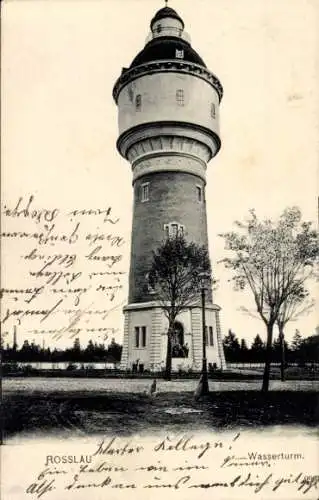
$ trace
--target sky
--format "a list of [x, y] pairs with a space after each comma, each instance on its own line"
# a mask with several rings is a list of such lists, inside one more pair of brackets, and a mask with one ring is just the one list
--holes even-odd
[[[117, 127], [117, 109], [112, 97], [112, 88], [123, 67], [127, 67], [144, 45], [151, 19], [164, 2], [152, 0], [10, 0], [4, 3], [2, 15], [2, 205], [14, 206], [19, 197], [28, 198], [32, 193], [35, 206], [55, 208], [67, 212], [75, 208], [112, 208], [112, 213], [119, 219], [115, 231], [125, 239], [121, 269], [128, 271], [132, 209], [132, 178], [129, 164], [116, 151]], [[239, 307], [254, 308], [250, 293], [235, 292], [229, 280], [230, 276], [218, 262], [224, 255], [224, 242], [219, 234], [232, 229], [233, 220], [242, 220], [253, 207], [260, 218], [277, 217], [288, 206], [299, 205], [305, 219], [318, 224], [317, 199], [318, 194], [319, 64], [319, 6], [315, 0], [196, 0], [175, 0], [168, 3], [182, 16], [195, 49], [225, 87], [220, 112], [221, 151], [209, 164], [206, 190], [210, 252], [215, 275], [220, 284], [214, 299], [222, 308], [221, 318], [224, 335], [230, 327], [240, 338], [245, 338], [250, 342], [257, 333], [266, 336], [262, 321], [244, 315]], [[3, 283], [21, 286], [23, 241], [3, 242]], [[289, 341], [297, 327], [304, 336], [314, 334], [318, 319], [315, 311], [287, 326], [286, 335]], [[115, 339], [122, 342], [123, 317], [120, 305], [108, 318], [108, 325], [116, 328]], [[127, 294], [127, 279], [116, 302], [124, 304]], [[13, 322], [8, 321], [3, 326], [12, 335]], [[103, 299], [99, 296], [95, 307], [103, 308]], [[36, 325], [35, 318], [29, 318], [28, 328]], [[84, 343], [91, 335], [85, 334], [81, 339]], [[23, 326], [19, 329], [27, 337]]]

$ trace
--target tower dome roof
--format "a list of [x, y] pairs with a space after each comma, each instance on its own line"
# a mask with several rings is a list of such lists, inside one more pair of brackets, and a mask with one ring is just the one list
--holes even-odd
[[152, 27], [155, 22], [168, 17], [173, 18], [179, 20], [182, 24], [184, 29], [184, 22], [174, 9], [171, 8], [166, 6], [166, 7], [160, 9], [155, 15], [152, 19], [150, 25], [151, 29]]
[[197, 52], [192, 48], [189, 35], [184, 30], [184, 23], [176, 11], [168, 7], [164, 7], [156, 13], [151, 22], [151, 30], [146, 39], [145, 46], [134, 58], [129, 67], [123, 67], [122, 71], [113, 88], [113, 97], [117, 104], [120, 92], [129, 82], [136, 79], [145, 74], [157, 72], [187, 73], [203, 79], [213, 87], [218, 94], [220, 101], [223, 94], [223, 89], [217, 77], [211, 72], [207, 68], [206, 64]]
[[[147, 43], [143, 50], [135, 57], [130, 66], [130, 69], [136, 66], [147, 63], [152, 61], [172, 59], [183, 60], [188, 62], [192, 62], [201, 66], [206, 67], [206, 65], [202, 59], [189, 43], [182, 39], [177, 37], [162, 37], [160, 38], [156, 38]], [[183, 50], [183, 57], [180, 59], [178, 55]]]

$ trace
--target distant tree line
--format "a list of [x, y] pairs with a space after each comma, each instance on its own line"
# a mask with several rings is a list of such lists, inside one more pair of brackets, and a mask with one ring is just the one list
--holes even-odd
[[30, 344], [26, 339], [19, 350], [14, 344], [12, 348], [8, 346], [2, 348], [2, 361], [7, 362], [11, 361], [18, 362], [119, 362], [121, 358], [122, 346], [113, 339], [107, 347], [103, 344], [99, 344], [90, 340], [85, 348], [81, 347], [79, 338], [75, 338], [74, 342], [72, 347], [63, 349], [50, 349], [50, 347], [44, 348], [36, 344], [32, 341]]
[[[227, 362], [256, 363], [264, 363], [266, 354], [266, 344], [262, 339], [259, 334], [256, 335], [249, 349], [244, 339], [239, 340], [234, 332], [230, 329], [223, 340], [224, 351]], [[297, 329], [290, 344], [285, 341], [285, 357], [286, 363], [296, 363], [300, 364], [316, 362], [319, 360], [319, 335], [314, 335], [303, 338]], [[272, 344], [272, 362], [280, 363], [281, 359], [281, 347], [280, 338], [276, 337]]]

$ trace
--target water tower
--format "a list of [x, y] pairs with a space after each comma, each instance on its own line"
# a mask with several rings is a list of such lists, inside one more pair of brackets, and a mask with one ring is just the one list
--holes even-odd
[[[182, 233], [186, 239], [208, 247], [207, 221], [205, 192], [207, 163], [219, 152], [221, 144], [219, 133], [219, 107], [223, 90], [218, 78], [207, 68], [203, 60], [191, 46], [189, 36], [184, 30], [184, 22], [175, 10], [166, 6], [158, 11], [151, 21], [150, 32], [143, 50], [137, 54], [128, 68], [124, 68], [113, 89], [113, 96], [118, 108], [119, 137], [117, 143], [118, 152], [131, 164], [134, 196], [128, 305], [124, 308], [124, 336], [121, 369], [133, 369], [140, 366], [151, 371], [157, 371], [164, 367], [167, 342], [167, 321], [149, 284], [148, 275], [153, 252], [167, 237]], [[178, 316], [173, 341], [173, 370], [184, 369], [201, 370], [202, 356], [202, 341], [201, 308], [197, 303]], [[207, 361], [224, 368], [225, 362], [222, 346], [219, 315], [220, 307], [212, 303], [212, 293], [208, 291], [206, 304], [207, 344]]]

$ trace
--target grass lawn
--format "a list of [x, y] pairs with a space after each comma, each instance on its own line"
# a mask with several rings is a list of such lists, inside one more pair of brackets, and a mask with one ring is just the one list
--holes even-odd
[[318, 393], [314, 391], [303, 392], [299, 391], [270, 391], [266, 396], [257, 391], [247, 390], [211, 392], [205, 400], [194, 402], [193, 392], [160, 392], [153, 398], [144, 393], [107, 392], [103, 394], [97, 392], [76, 390], [51, 392], [49, 395], [43, 391], [34, 392], [8, 393], [5, 397], [3, 403], [5, 417], [4, 426], [4, 440], [19, 433], [25, 435], [33, 433], [100, 434], [118, 434], [127, 435], [146, 432], [191, 432], [197, 430], [228, 429], [239, 427], [247, 427], [292, 424], [315, 426], [319, 420], [319, 408]]

